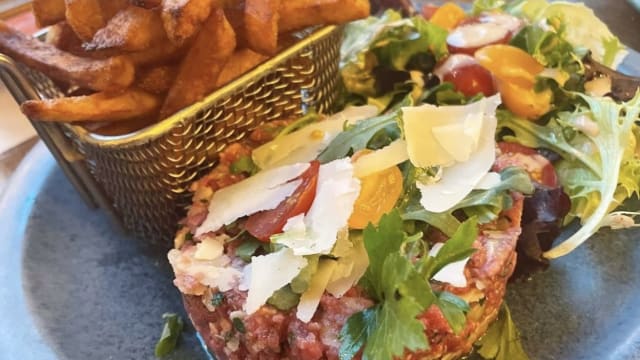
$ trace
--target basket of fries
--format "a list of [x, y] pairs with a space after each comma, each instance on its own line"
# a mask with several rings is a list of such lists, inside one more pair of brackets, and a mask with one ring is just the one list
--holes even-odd
[[[341, 27], [337, 24], [368, 15], [368, 2], [356, 0], [338, 4], [328, 0], [326, 9], [317, 13], [317, 1], [256, 1], [234, 2], [228, 8], [209, 0], [210, 9], [202, 8], [204, 2], [190, 0], [157, 2], [80, 0], [63, 2], [44, 0], [32, 4], [40, 25], [50, 25], [45, 42], [19, 33], [0, 22], [0, 77], [27, 115], [73, 185], [89, 203], [103, 208], [119, 224], [136, 236], [166, 246], [190, 200], [189, 184], [215, 166], [219, 152], [229, 144], [244, 139], [252, 129], [269, 121], [299, 116], [312, 107], [321, 112], [329, 110], [337, 94]], [[103, 6], [95, 12], [103, 17], [101, 25], [90, 29], [76, 20], [73, 3], [82, 3]], [[344, 11], [329, 11], [337, 5]], [[353, 4], [351, 13], [343, 10]], [[52, 3], [62, 3], [57, 10]], [[45, 11], [38, 5], [47, 4]]]

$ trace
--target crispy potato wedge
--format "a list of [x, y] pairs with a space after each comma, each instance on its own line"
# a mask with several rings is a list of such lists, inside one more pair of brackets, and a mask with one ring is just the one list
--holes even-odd
[[200, 100], [207, 94], [214, 90], [218, 77], [228, 58], [233, 52], [236, 46], [235, 34], [222, 9], [216, 7], [205, 22], [193, 45], [181, 63], [177, 77], [167, 96], [160, 112], [160, 117], [165, 118], [179, 110]]
[[86, 52], [83, 46], [83, 41], [79, 39], [71, 27], [64, 21], [60, 22], [50, 26], [47, 32], [45, 42], [54, 46], [59, 49], [78, 56], [83, 56]]
[[238, 48], [243, 48], [247, 47], [247, 43], [245, 33], [245, 26], [244, 22], [245, 12], [245, 0], [237, 0], [230, 4], [227, 4], [224, 8], [225, 14], [229, 22], [233, 28], [236, 35], [236, 42]]
[[140, 70], [137, 73], [137, 77], [135, 82], [137, 87], [150, 93], [157, 94], [164, 94], [169, 90], [175, 79], [179, 68], [175, 65], [161, 65]]
[[123, 56], [112, 57], [103, 60], [82, 58], [60, 50], [53, 46], [26, 35], [10, 27], [4, 22], [0, 20], [0, 51], [32, 68], [42, 72], [54, 79], [98, 91], [118, 91], [127, 87], [134, 81], [135, 69], [131, 60]]
[[97, 50], [114, 48], [125, 51], [139, 51], [147, 49], [167, 41], [167, 37], [164, 29], [159, 11], [152, 9], [146, 9], [132, 5], [120, 11], [113, 17], [109, 21], [105, 27], [97, 31], [93, 38], [89, 43], [85, 44], [85, 48], [89, 50]]
[[55, 24], [65, 19], [65, 0], [32, 0], [32, 10], [38, 27], [43, 27]]
[[283, 32], [302, 29], [309, 26], [324, 24], [337, 24], [351, 21], [369, 16], [370, 12], [370, 4], [368, 0], [286, 0], [281, 2], [279, 22], [279, 30]]
[[244, 11], [244, 17], [245, 37], [249, 48], [261, 53], [269, 55], [274, 55], [278, 49], [278, 27], [280, 0], [246, 0]]
[[21, 104], [21, 110], [27, 117], [41, 121], [64, 122], [107, 121], [120, 121], [152, 114], [159, 106], [160, 102], [156, 96], [137, 89], [128, 89], [122, 92], [110, 94], [101, 92], [85, 96], [69, 97], [40, 100], [28, 100]]
[[78, 37], [85, 41], [90, 41], [98, 30], [106, 26], [108, 22], [116, 13], [125, 8], [128, 4], [128, 0], [65, 0], [66, 9], [65, 14], [66, 20], [74, 30]]
[[100, 6], [99, 0], [65, 0], [66, 8], [65, 12], [66, 20], [78, 37], [85, 41], [91, 40], [97, 31], [106, 25], [106, 21], [102, 14], [102, 10]]
[[263, 62], [268, 59], [268, 56], [253, 51], [249, 49], [241, 49], [235, 51], [227, 61], [216, 82], [216, 88], [219, 88], [234, 80]]
[[162, 0], [162, 18], [165, 30], [170, 40], [175, 43], [180, 43], [194, 36], [200, 29], [203, 23], [210, 15], [214, 2], [213, 0]]
[[149, 9], [155, 8], [160, 6], [162, 1], [160, 0], [130, 0], [131, 4], [141, 7]]
[[83, 126], [88, 131], [92, 133], [108, 136], [117, 136], [131, 133], [153, 124], [156, 122], [157, 118], [152, 113], [152, 115], [129, 119], [125, 121], [89, 122], [84, 122], [79, 125]]

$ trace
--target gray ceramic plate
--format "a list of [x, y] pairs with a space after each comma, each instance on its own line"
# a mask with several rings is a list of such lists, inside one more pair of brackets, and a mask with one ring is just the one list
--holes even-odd
[[[102, 213], [87, 208], [70, 186], [44, 147], [40, 143], [20, 166], [0, 206], [0, 360], [153, 359], [153, 346], [160, 333], [163, 312], [182, 312], [180, 296], [171, 283], [171, 273], [164, 256], [144, 248], [137, 241], [115, 231]], [[511, 285], [507, 299], [523, 337], [525, 347], [532, 359], [640, 359], [640, 242], [640, 232], [626, 231], [613, 233], [604, 231], [570, 255], [555, 261], [547, 272], [537, 275], [532, 281]], [[170, 359], [207, 359], [207, 355], [201, 348], [193, 330], [188, 327], [178, 350]], [[627, 61], [625, 72], [640, 74], [640, 56], [635, 52]]]

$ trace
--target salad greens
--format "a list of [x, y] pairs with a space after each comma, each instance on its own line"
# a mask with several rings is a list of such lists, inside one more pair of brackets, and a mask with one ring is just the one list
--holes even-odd
[[523, 349], [519, 340], [520, 334], [512, 320], [510, 312], [506, 304], [503, 304], [497, 318], [489, 327], [486, 333], [476, 344], [478, 347], [478, 354], [487, 359], [506, 360], [528, 360], [529, 358]]
[[498, 113], [499, 127], [508, 129], [514, 134], [506, 136], [506, 140], [517, 142], [530, 147], [551, 149], [563, 157], [555, 166], [565, 191], [571, 198], [572, 205], [571, 216], [580, 218], [582, 225], [580, 229], [557, 248], [545, 253], [546, 257], [552, 258], [564, 255], [585, 241], [603, 226], [626, 224], [631, 227], [634, 222], [616, 212], [611, 212], [626, 199], [640, 192], [640, 157], [636, 150], [638, 127], [636, 123], [640, 117], [640, 92], [631, 101], [619, 104], [608, 98], [600, 98], [590, 97], [583, 94], [575, 94], [577, 100], [582, 101], [573, 112], [563, 112], [544, 126], [518, 118], [506, 111]]
[[348, 319], [340, 334], [341, 346], [339, 354], [341, 360], [351, 359], [362, 349], [362, 359], [389, 359], [402, 355], [406, 349], [414, 351], [429, 349], [429, 345], [422, 322], [416, 318], [432, 305], [438, 306], [454, 331], [459, 332], [466, 322], [465, 314], [469, 309], [468, 304], [454, 295], [446, 292], [436, 293], [431, 288], [429, 281], [436, 273], [446, 265], [469, 257], [475, 250], [472, 246], [478, 234], [477, 221], [473, 218], [463, 223], [452, 237], [434, 257], [428, 255], [425, 248], [417, 261], [412, 261], [405, 245], [412, 241], [412, 236], [422, 237], [421, 233], [409, 235], [404, 232], [402, 219], [397, 211], [393, 211], [381, 218], [377, 228], [370, 224], [363, 232], [364, 242], [369, 258], [370, 264], [364, 276], [361, 280], [361, 284], [378, 303], [373, 307], [355, 314]]

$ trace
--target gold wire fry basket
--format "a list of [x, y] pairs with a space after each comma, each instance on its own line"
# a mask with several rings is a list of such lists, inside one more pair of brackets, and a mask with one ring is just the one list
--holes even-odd
[[[75, 188], [90, 206], [103, 208], [115, 223], [139, 238], [163, 246], [168, 246], [186, 207], [191, 203], [189, 186], [193, 181], [207, 173], [216, 162], [218, 153], [228, 144], [241, 140], [255, 127], [266, 122], [302, 114], [312, 106], [321, 111], [329, 110], [337, 95], [339, 55], [343, 29], [334, 26], [327, 26], [319, 29], [298, 33], [296, 43], [276, 56], [198, 102], [170, 117], [134, 133], [118, 136], [101, 136], [74, 125], [39, 122], [35, 119], [30, 119], [35, 129]], [[31, 99], [64, 96], [49, 78], [0, 54], [0, 78], [18, 103]]]

